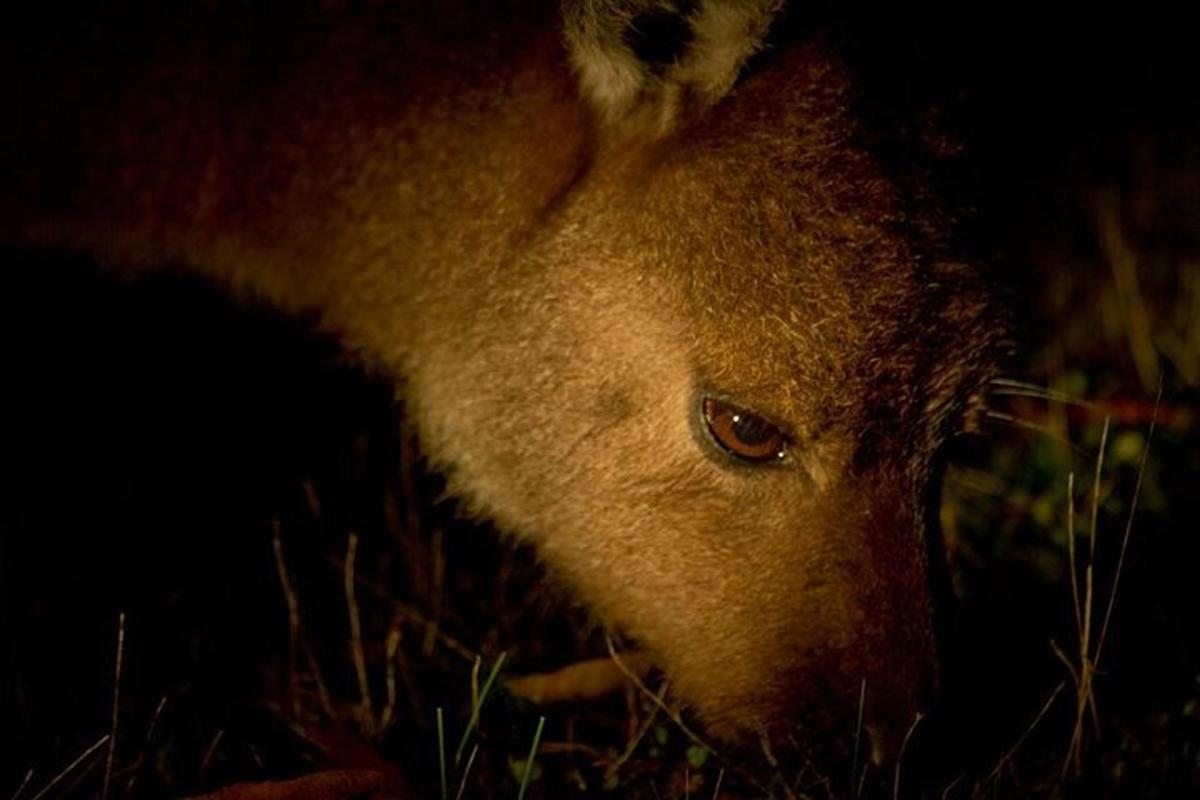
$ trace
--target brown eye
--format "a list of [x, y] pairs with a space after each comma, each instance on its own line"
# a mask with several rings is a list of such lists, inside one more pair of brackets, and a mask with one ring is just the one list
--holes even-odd
[[786, 454], [787, 438], [778, 427], [757, 414], [715, 399], [707, 398], [703, 402], [703, 412], [706, 424], [714, 440], [724, 449], [738, 458], [755, 463], [776, 461]]

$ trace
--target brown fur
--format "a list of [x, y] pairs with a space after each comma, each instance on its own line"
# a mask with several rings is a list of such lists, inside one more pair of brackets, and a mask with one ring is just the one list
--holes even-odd
[[[3, 99], [21, 113], [0, 132], [4, 241], [88, 248], [117, 266], [184, 264], [294, 312], [310, 312], [366, 361], [395, 375], [425, 450], [472, 509], [532, 543], [597, 613], [647, 645], [712, 731], [732, 739], [753, 738], [760, 724], [774, 737], [804, 718], [827, 722], [852, 709], [865, 678], [871, 726], [884, 749], [894, 746], [937, 679], [924, 519], [936, 452], [988, 375], [995, 335], [989, 296], [974, 272], [917, 238], [897, 188], [856, 140], [846, 71], [819, 39], [788, 44], [714, 106], [671, 125], [613, 121], [621, 109], [596, 109], [579, 97], [554, 9], [523, 4], [485, 25], [452, 2], [422, 11], [299, 11], [260, 18], [209, 8], [202, 24], [97, 22], [31, 32], [10, 53]], [[699, 398], [709, 391], [779, 422], [795, 439], [789, 463], [756, 468], [720, 458], [697, 434]]]

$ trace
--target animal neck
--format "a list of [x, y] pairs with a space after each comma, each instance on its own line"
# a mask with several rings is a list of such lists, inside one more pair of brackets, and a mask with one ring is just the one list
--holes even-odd
[[[586, 169], [590, 147], [587, 115], [577, 95], [553, 20], [554, 4], [527, 4], [499, 30], [479, 31], [461, 9], [380, 11], [379, 15], [296, 11], [283, 20], [239, 17], [181, 33], [148, 19], [141, 27], [117, 15], [93, 21], [101, 32], [126, 39], [117, 49], [68, 29], [55, 36], [37, 76], [10, 69], [0, 88], [22, 113], [0, 138], [0, 170], [18, 189], [0, 200], [4, 241], [89, 250], [118, 269], [182, 268], [231, 287], [238, 295], [314, 316], [369, 361], [402, 362], [421, 335], [445, 336], [447, 323], [429, 325], [430, 319], [470, 321], [514, 257]], [[393, 15], [424, 13], [420, 26]], [[94, 74], [79, 74], [80, 63], [94, 64]]]

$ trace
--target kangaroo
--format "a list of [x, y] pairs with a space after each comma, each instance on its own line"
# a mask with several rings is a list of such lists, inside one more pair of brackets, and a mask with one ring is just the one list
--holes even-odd
[[850, 730], [864, 684], [866, 725], [877, 753], [890, 754], [939, 684], [933, 591], [939, 539], [928, 502], [937, 489], [939, 445], [969, 422], [996, 361], [1002, 327], [995, 297], [977, 267], [950, 254], [938, 215], [921, 211], [880, 165], [852, 112], [853, 77], [828, 40], [787, 23], [776, 0], [580, 0], [476, 4], [451, 3], [111, 4], [66, 20], [34, 12], [10, 25], [2, 84], [7, 121], [0, 129], [0, 240], [12, 246], [80, 249], [120, 271], [181, 267], [294, 314], [308, 314], [366, 364], [392, 376], [424, 451], [468, 510], [535, 547], [552, 570], [603, 620], [644, 646], [712, 736], [735, 743], [827, 729]]

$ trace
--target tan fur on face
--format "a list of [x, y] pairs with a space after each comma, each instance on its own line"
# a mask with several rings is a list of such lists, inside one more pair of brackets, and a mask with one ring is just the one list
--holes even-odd
[[[357, 15], [335, 9], [245, 24], [230, 10], [232, 37], [197, 49], [151, 35], [127, 56], [98, 60], [101, 75], [65, 122], [59, 109], [77, 80], [71, 56], [4, 94], [27, 111], [1, 136], [0, 165], [18, 189], [0, 203], [6, 241], [87, 247], [121, 266], [177, 262], [293, 311], [311, 313], [368, 363], [395, 376], [424, 447], [471, 509], [530, 542], [597, 613], [650, 647], [687, 702], [721, 735], [746, 741], [759, 727], [781, 736], [802, 719], [835, 726], [867, 680], [870, 716], [893, 746], [936, 677], [923, 510], [935, 450], [990, 369], [995, 334], [988, 294], [970, 268], [942, 258], [936, 243], [914, 239], [897, 190], [856, 141], [845, 70], [819, 41], [796, 43], [722, 99], [756, 39], [717, 45], [725, 28], [707, 13], [744, 13], [750, 30], [765, 28], [771, 4], [713, 4], [694, 11], [697, 42], [672, 75], [710, 91], [708, 113], [673, 130], [615, 139], [596, 125], [596, 103], [625, 103], [621, 64], [603, 67], [617, 77], [590, 85], [577, 41], [568, 55], [553, 9], [520, 5], [488, 27], [445, 8]], [[705, 439], [697, 414], [706, 391], [754, 409], [786, 428], [794, 440], [788, 462], [754, 469], [724, 456]], [[294, 43], [265, 71], [255, 42], [282, 36]], [[568, 59], [585, 72], [582, 98]]]

